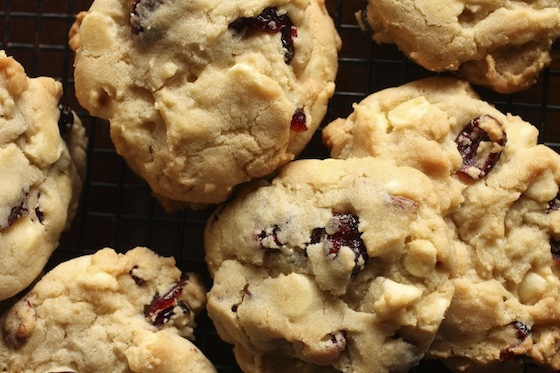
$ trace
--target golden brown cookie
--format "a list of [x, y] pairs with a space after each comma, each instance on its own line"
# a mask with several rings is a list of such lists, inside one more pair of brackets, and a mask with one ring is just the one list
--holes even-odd
[[550, 51], [553, 42], [560, 37], [560, 4], [559, 0], [536, 1], [513, 1], [497, 0], [480, 2], [465, 0], [432, 1], [420, 0], [370, 0], [363, 11], [356, 13], [358, 21], [363, 28], [371, 31], [373, 40], [379, 43], [389, 43], [397, 45], [408, 57], [427, 69], [438, 72], [448, 71], [455, 72], [475, 84], [488, 86], [501, 93], [509, 93], [525, 89], [534, 83], [542, 70], [551, 62]]
[[322, 0], [290, 1], [286, 0], [193, 2], [158, 0], [96, 0], [87, 13], [79, 16], [71, 36], [71, 44], [76, 50], [75, 73], [76, 93], [80, 102], [91, 114], [110, 121], [112, 139], [119, 154], [125, 158], [131, 168], [147, 180], [157, 197], [169, 208], [183, 204], [211, 204], [224, 201], [236, 186], [253, 178], [267, 175], [294, 158], [309, 141], [325, 115], [327, 102], [334, 92], [334, 81], [338, 66], [337, 55], [340, 39]]
[[61, 234], [69, 225], [75, 215], [85, 174], [86, 160], [86, 139], [85, 130], [76, 114], [61, 101], [62, 93], [62, 84], [49, 77], [29, 78], [19, 63], [1, 51], [0, 56], [0, 301], [15, 295], [30, 285], [41, 272], [50, 256], [57, 246]]

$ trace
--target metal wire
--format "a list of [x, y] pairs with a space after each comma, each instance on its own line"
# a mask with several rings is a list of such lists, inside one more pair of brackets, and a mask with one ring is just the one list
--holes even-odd
[[[88, 153], [88, 172], [79, 212], [70, 230], [62, 237], [60, 246], [49, 263], [50, 268], [62, 261], [108, 246], [124, 251], [138, 245], [147, 246], [163, 255], [175, 257], [180, 268], [201, 273], [209, 286], [210, 280], [205, 263], [202, 237], [205, 223], [211, 211], [186, 211], [168, 214], [152, 198], [145, 182], [132, 173], [115, 151], [108, 135], [108, 123], [91, 117], [75, 100], [72, 70], [72, 53], [67, 43], [67, 35], [76, 13], [89, 8], [92, 0], [15, 0], [0, 0], [1, 48], [20, 62], [30, 76], [47, 75], [61, 81], [64, 87], [65, 99], [78, 113], [85, 125], [89, 136]], [[352, 105], [373, 92], [434, 74], [421, 68], [405, 58], [395, 47], [375, 45], [359, 28], [353, 14], [362, 8], [364, 0], [326, 0], [327, 5], [343, 41], [343, 47], [340, 54], [337, 87], [322, 126], [339, 117], [346, 117], [352, 110]], [[540, 129], [540, 141], [560, 151], [560, 71], [557, 65], [546, 69], [535, 86], [526, 92], [510, 95], [499, 95], [484, 89], [478, 90], [482, 98], [496, 105], [498, 109], [520, 115]], [[195, 342], [215, 364], [220, 372], [240, 372], [231, 353], [231, 347], [220, 340], [206, 314], [199, 316]], [[329, 154], [321, 142], [320, 129], [300, 158], [325, 158]], [[447, 372], [441, 363], [435, 362], [425, 362], [411, 372]]]

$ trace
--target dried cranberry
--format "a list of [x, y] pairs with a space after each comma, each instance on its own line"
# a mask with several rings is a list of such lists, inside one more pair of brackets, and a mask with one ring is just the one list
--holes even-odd
[[139, 268], [136, 264], [129, 272], [129, 273], [137, 285], [141, 286], [142, 285], [146, 282], [145, 280], [135, 275], [135, 271]]
[[[481, 179], [488, 174], [500, 158], [502, 150], [506, 143], [507, 138], [502, 125], [498, 120], [489, 115], [484, 115], [471, 121], [458, 136], [456, 141], [459, 152], [463, 159], [463, 164], [459, 172], [475, 180]], [[489, 143], [489, 151], [484, 160], [479, 161], [480, 152], [482, 143]], [[498, 131], [492, 131], [492, 135], [482, 127], [482, 123], [485, 126], [493, 126], [497, 127]]]
[[177, 306], [186, 314], [190, 314], [190, 310], [184, 302], [178, 299], [181, 295], [188, 279], [188, 276], [182, 278], [175, 286], [162, 296], [158, 294], [155, 295], [151, 303], [145, 307], [144, 312], [147, 319], [155, 326], [161, 326], [169, 321], [174, 314], [175, 316], [175, 310]]
[[24, 206], [24, 202], [22, 200], [22, 203], [18, 206], [12, 208], [10, 212], [10, 214], [8, 218], [8, 226], [10, 226], [17, 220], [28, 213], [28, 209]]
[[368, 259], [367, 252], [364, 242], [361, 238], [361, 234], [358, 229], [359, 222], [359, 218], [352, 214], [340, 214], [332, 216], [325, 228], [317, 228], [313, 230], [310, 241], [311, 244], [323, 242], [327, 250], [327, 255], [333, 258], [337, 257], [341, 248], [346, 247], [350, 248], [355, 253], [355, 267], [352, 274], [355, 275], [364, 267]]
[[72, 111], [70, 107], [61, 101], [58, 104], [58, 108], [60, 112], [60, 116], [58, 122], [59, 132], [62, 137], [66, 137], [71, 130], [74, 123], [74, 116]]
[[508, 360], [512, 360], [518, 357], [518, 356], [522, 356], [525, 350], [522, 348], [518, 349], [522, 342], [532, 334], [530, 327], [519, 321], [514, 321], [511, 325], [515, 328], [518, 341], [500, 351], [500, 360], [504, 361]]
[[264, 229], [257, 234], [257, 239], [259, 243], [262, 248], [267, 249], [277, 250], [283, 245], [278, 238], [278, 234], [280, 231], [279, 225], [275, 225], [272, 227]]
[[41, 208], [37, 207], [35, 209], [35, 213], [40, 223], [42, 224], [44, 220], [44, 213], [39, 209]]
[[5, 229], [13, 225], [17, 220], [26, 215], [30, 212], [29, 211], [26, 205], [27, 201], [28, 193], [24, 193], [24, 197], [23, 199], [18, 206], [11, 208], [10, 213], [5, 224], [4, 225], [0, 225], [0, 229]]
[[550, 239], [551, 252], [553, 259], [555, 262], [560, 264], [560, 241], [556, 240], [553, 238]]
[[529, 337], [532, 333], [530, 327], [518, 321], [514, 321], [512, 325], [516, 330], [517, 334], [516, 334], [518, 339], [522, 341]]
[[559, 210], [560, 208], [560, 193], [558, 193], [554, 199], [548, 202], [548, 207], [546, 211], [548, 213]]
[[299, 133], [300, 132], [304, 132], [308, 130], [306, 123], [306, 115], [303, 109], [304, 108], [297, 108], [292, 118], [291, 123], [290, 129], [295, 132]]
[[238, 32], [243, 32], [251, 29], [255, 29], [269, 33], [275, 33], [280, 32], [282, 45], [285, 55], [285, 60], [286, 64], [290, 63], [294, 56], [295, 51], [293, 38], [297, 37], [297, 29], [293, 24], [291, 20], [287, 14], [279, 15], [276, 9], [270, 7], [264, 9], [261, 14], [253, 18], [243, 17], [236, 20], [229, 25], [230, 28]]

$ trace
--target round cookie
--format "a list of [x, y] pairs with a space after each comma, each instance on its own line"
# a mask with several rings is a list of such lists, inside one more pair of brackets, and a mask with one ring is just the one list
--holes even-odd
[[526, 89], [535, 82], [539, 74], [551, 61], [550, 50], [554, 41], [560, 37], [560, 2], [556, 0], [534, 2], [501, 0], [480, 2], [457, 0], [438, 2], [419, 0], [396, 1], [392, 0], [375, 1], [371, 0], [363, 11], [356, 13], [356, 17], [362, 28], [370, 31], [374, 40], [379, 43], [393, 43], [410, 58], [427, 69], [438, 72], [447, 71], [455, 72], [475, 84], [488, 86], [501, 93], [509, 93]]
[[429, 78], [372, 94], [354, 107], [354, 112], [346, 119], [338, 119], [327, 125], [323, 133], [325, 142], [331, 149], [332, 156], [344, 158], [373, 156], [401, 166], [411, 166], [422, 171], [437, 185], [444, 216], [453, 235], [458, 255], [457, 264], [458, 277], [453, 280], [455, 293], [448, 312], [428, 353], [430, 357], [443, 358], [448, 365], [459, 371], [512, 371], [523, 369], [523, 358], [551, 370], [560, 370], [560, 278], [560, 269], [558, 265], [560, 217], [557, 193], [560, 182], [560, 156], [548, 147], [537, 144], [538, 130], [517, 116], [502, 113], [478, 97], [466, 82], [448, 78]]
[[85, 174], [86, 159], [86, 140], [85, 131], [79, 119], [72, 110], [61, 102], [62, 84], [49, 77], [28, 78], [22, 66], [11, 57], [7, 57], [4, 51], [0, 51], [0, 247], [0, 301], [13, 296], [31, 284], [43, 269], [50, 256], [57, 246], [62, 231], [68, 227], [76, 211]]
[[113, 249], [105, 248], [93, 254], [76, 258], [60, 264], [49, 272], [19, 301], [0, 319], [0, 328], [2, 336], [0, 343], [0, 372], [157, 372], [162, 373], [195, 372], [216, 372], [214, 368], [198, 348], [185, 338], [193, 339], [194, 317], [204, 307], [206, 300], [206, 291], [197, 275], [190, 273], [183, 274], [175, 265], [174, 259], [161, 257], [143, 246], [118, 255]]
[[449, 281], [454, 265], [454, 252], [431, 181], [413, 168], [399, 167], [371, 158], [344, 160], [299, 160], [284, 166], [272, 183], [248, 188], [228, 204], [219, 208], [209, 220], [205, 233], [206, 260], [214, 281], [208, 296], [208, 313], [221, 337], [233, 345], [236, 359], [244, 371], [285, 372], [291, 370], [301, 372], [382, 372], [405, 371], [420, 360], [431, 343], [452, 297], [453, 288]]
[[338, 66], [337, 58], [340, 39], [322, 0], [196, 1], [138, 0], [95, 0], [87, 14], [81, 14], [71, 32], [70, 45], [76, 50], [75, 69], [76, 94], [80, 102], [91, 114], [110, 121], [111, 137], [119, 154], [123, 156], [133, 170], [143, 177], [166, 208], [171, 209], [190, 204], [214, 204], [226, 200], [234, 187], [251, 179], [269, 174], [295, 157], [309, 141], [325, 115], [328, 100], [334, 94], [334, 81]]

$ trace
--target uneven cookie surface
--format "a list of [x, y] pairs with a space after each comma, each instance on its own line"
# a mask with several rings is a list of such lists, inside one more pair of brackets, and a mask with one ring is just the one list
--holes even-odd
[[60, 264], [48, 273], [19, 301], [0, 319], [2, 338], [0, 352], [0, 372], [214, 372], [214, 368], [198, 348], [187, 339], [193, 337], [194, 317], [204, 307], [206, 299], [205, 288], [194, 273], [182, 273], [175, 265], [174, 259], [161, 257], [146, 248], [139, 247], [118, 255], [114, 250], [106, 248], [93, 254], [76, 258]]
[[365, 10], [356, 14], [358, 21], [364, 29], [372, 30], [372, 37], [376, 42], [396, 44], [407, 56], [427, 69], [434, 71], [454, 71], [473, 83], [489, 86], [500, 93], [508, 93], [525, 89], [534, 83], [542, 69], [550, 63], [550, 51], [552, 43], [560, 37], [560, 4], [559, 0], [536, 1], [507, 1], [503, 0], [479, 2], [465, 1], [444, 1], [434, 2], [419, 0], [396, 1], [390, 0], [375, 1], [371, 0]]
[[448, 281], [454, 262], [454, 254], [431, 182], [426, 176], [411, 168], [400, 168], [373, 158], [350, 160], [299, 160], [285, 166], [271, 184], [248, 190], [220, 209], [209, 220], [205, 234], [206, 259], [215, 281], [208, 298], [208, 312], [222, 338], [233, 345], [238, 364], [246, 371], [267, 371], [374, 372], [405, 371], [420, 360], [431, 343], [448, 307], [453, 291]]
[[86, 157], [85, 153], [86, 141], [85, 131], [79, 119], [72, 110], [61, 102], [62, 85], [53, 79], [46, 77], [28, 78], [22, 66], [2, 51], [0, 55], [0, 285], [0, 301], [8, 298], [25, 289], [39, 275], [48, 259], [57, 246], [60, 234], [70, 223], [76, 211], [83, 180], [85, 176]]
[[229, 1], [95, 0], [87, 14], [81, 14], [71, 33], [71, 45], [76, 51], [75, 71], [76, 93], [80, 103], [94, 115], [110, 120], [112, 139], [118, 151], [135, 171], [145, 178], [164, 205], [171, 208], [173, 201], [208, 204], [223, 202], [235, 186], [256, 177], [267, 175], [295, 157], [309, 141], [325, 114], [327, 102], [334, 92], [334, 80], [338, 66], [337, 56], [340, 40], [322, 0], [291, 1], [287, 0]]
[[440, 203], [445, 206], [444, 215], [454, 236], [458, 255], [454, 298], [428, 355], [446, 360], [446, 364], [459, 370], [515, 371], [522, 368], [522, 358], [554, 370], [560, 369], [560, 350], [558, 328], [560, 324], [560, 314], [556, 306], [560, 300], [560, 273], [557, 242], [560, 225], [557, 194], [560, 183], [560, 156], [548, 147], [537, 144], [538, 130], [517, 116], [503, 114], [477, 96], [467, 83], [453, 79], [431, 78], [375, 93], [355, 106], [354, 111], [348, 118], [335, 120], [324, 129], [324, 139], [335, 157], [374, 156], [399, 165], [412, 166], [426, 174], [437, 184]]

